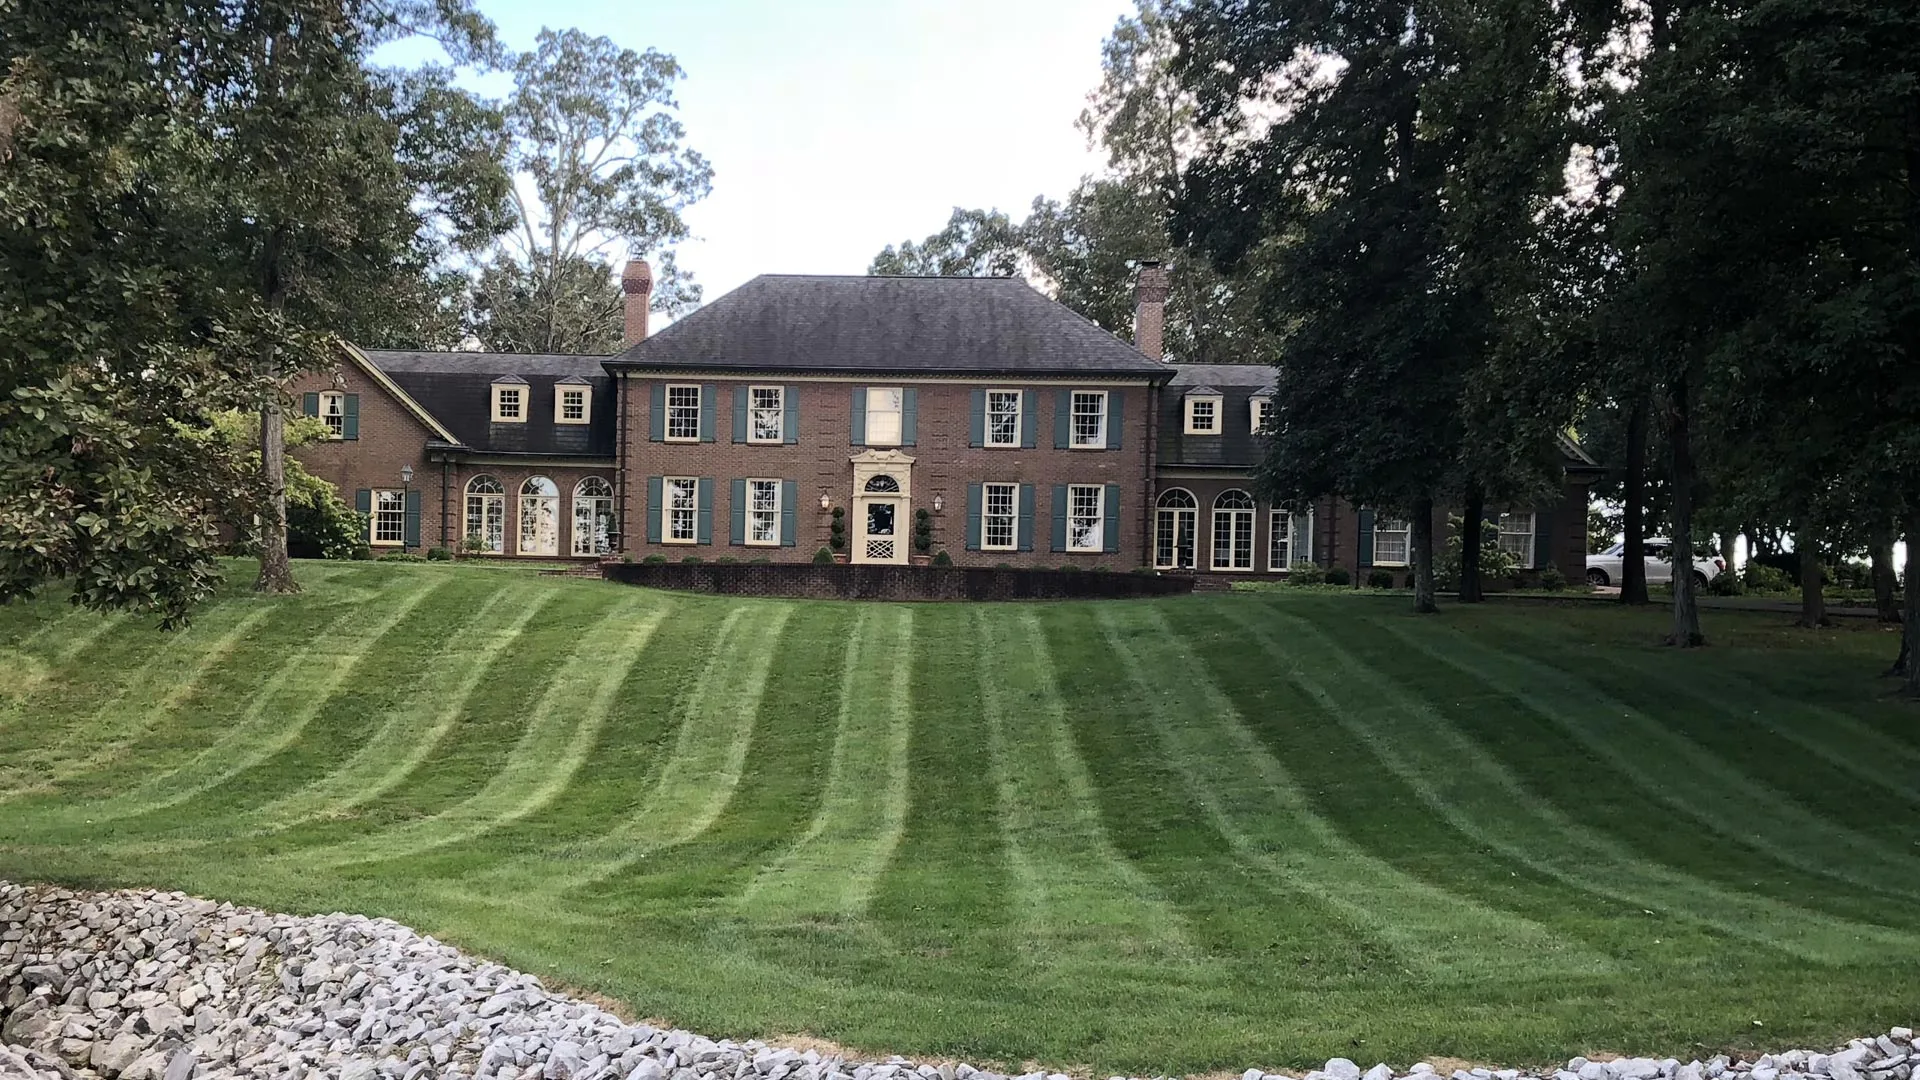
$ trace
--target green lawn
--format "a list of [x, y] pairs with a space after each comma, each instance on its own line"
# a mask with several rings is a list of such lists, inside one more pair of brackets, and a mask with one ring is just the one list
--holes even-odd
[[1667, 616], [1600, 606], [1489, 605], [1416, 619], [1402, 596], [1236, 593], [1150, 602], [919, 606], [729, 600], [443, 565], [303, 564], [304, 596], [270, 601], [235, 590], [176, 636], [44, 601], [0, 610], [0, 876], [95, 885], [161, 885], [278, 909], [386, 914], [466, 947], [717, 1037], [809, 1033], [864, 1050], [1134, 1075], [1446, 1056], [1517, 1065], [1607, 1050], [1690, 1056], [1721, 1048], [1825, 1044], [1920, 1016], [1920, 709], [1882, 697], [1890, 639], [1868, 622], [1808, 636], [1776, 616], [1708, 612], [1713, 649], [1686, 655], [1654, 646]]

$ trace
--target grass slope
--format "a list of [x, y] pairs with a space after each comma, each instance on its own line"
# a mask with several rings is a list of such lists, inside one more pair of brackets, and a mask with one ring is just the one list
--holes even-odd
[[1653, 647], [1662, 616], [1593, 606], [1456, 608], [1424, 620], [1381, 597], [1249, 593], [1102, 605], [857, 605], [701, 598], [470, 567], [312, 564], [296, 599], [230, 592], [178, 636], [41, 601], [0, 609], [0, 876], [99, 885], [160, 885], [287, 910], [357, 910], [392, 916], [470, 948], [717, 1036], [810, 1033], [870, 1050], [1139, 1075], [1443, 1055], [1517, 1065], [1606, 1050], [1666, 1053], [1827, 1041], [1913, 1020], [1920, 1011], [1920, 760], [1913, 707], [1879, 699], [1872, 674], [1887, 644], [1869, 624], [1808, 636], [1763, 615], [1708, 614], [1715, 649], [1687, 655]]

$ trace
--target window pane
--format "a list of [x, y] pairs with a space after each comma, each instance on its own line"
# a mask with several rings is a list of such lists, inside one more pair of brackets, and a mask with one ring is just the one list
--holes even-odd
[[1190, 403], [1192, 421], [1191, 426], [1196, 431], [1211, 431], [1215, 429], [1216, 417], [1216, 402], [1211, 399], [1196, 399]]
[[984, 490], [983, 547], [994, 549], [1012, 549], [1015, 545], [1017, 487], [1011, 484], [987, 484]]
[[1374, 562], [1378, 564], [1406, 564], [1409, 554], [1409, 523], [1403, 519], [1376, 518], [1375, 529]]
[[1074, 392], [1071, 401], [1072, 446], [1104, 446], [1107, 442], [1104, 429], [1106, 407], [1106, 394], [1097, 392]]
[[780, 541], [779, 520], [780, 489], [778, 480], [749, 480], [748, 485], [749, 504], [747, 511], [750, 542], [775, 544]]
[[867, 392], [867, 412], [865, 436], [867, 443], [874, 445], [897, 445], [901, 438], [901, 414], [903, 406], [903, 390], [896, 388], [870, 388]]
[[696, 540], [697, 481], [692, 478], [668, 478], [664, 483], [667, 519], [666, 535], [668, 539], [683, 541]]
[[990, 446], [1013, 446], [1019, 444], [1021, 394], [1016, 391], [990, 391], [987, 396], [986, 443]]
[[581, 390], [562, 390], [562, 418], [570, 420], [585, 419], [585, 405], [586, 393]]
[[1273, 571], [1285, 570], [1291, 566], [1294, 560], [1292, 554], [1292, 515], [1286, 510], [1273, 510], [1270, 515], [1270, 544], [1268, 570]]
[[374, 510], [372, 526], [373, 542], [401, 544], [404, 536], [404, 518], [405, 500], [403, 491], [389, 490], [379, 490], [374, 493]]
[[753, 387], [750, 393], [749, 440], [759, 442], [781, 442], [784, 438], [784, 389], [780, 387]]
[[1067, 529], [1067, 547], [1074, 551], [1101, 551], [1104, 546], [1104, 535], [1102, 507], [1104, 488], [1094, 485], [1075, 485], [1068, 488], [1069, 502]]
[[501, 388], [497, 390], [498, 400], [498, 414], [503, 418], [516, 418], [520, 417], [521, 397], [521, 391], [517, 388]]
[[1499, 520], [1499, 546], [1514, 558], [1519, 567], [1532, 568], [1535, 543], [1534, 536], [1535, 525], [1533, 513], [1518, 514], [1502, 514]]
[[697, 440], [700, 436], [700, 388], [696, 386], [669, 386], [667, 392], [667, 415], [666, 434], [668, 438], [678, 440]]

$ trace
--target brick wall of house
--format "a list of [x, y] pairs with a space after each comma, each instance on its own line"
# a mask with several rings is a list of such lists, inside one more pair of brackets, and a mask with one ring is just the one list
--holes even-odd
[[292, 413], [300, 413], [302, 394], [336, 390], [358, 396], [358, 439], [316, 442], [297, 448], [291, 452], [311, 473], [333, 484], [350, 507], [358, 489], [402, 489], [402, 466], [412, 465], [415, 477], [409, 487], [422, 493], [421, 534], [423, 546], [433, 546], [433, 524], [439, 521], [439, 467], [426, 459], [425, 442], [434, 436], [430, 429], [359, 368], [345, 363], [338, 372], [304, 374], [292, 382]]
[[[1560, 500], [1539, 506], [1535, 512], [1550, 514], [1551, 557], [1568, 581], [1577, 583], [1583, 579], [1585, 570], [1587, 489], [1583, 483], [1570, 480], [1563, 484]], [[1360, 521], [1359, 512], [1342, 499], [1322, 508], [1317, 527], [1321, 532], [1320, 540], [1332, 554], [1328, 564], [1346, 567], [1360, 582], [1372, 564], [1363, 565], [1360, 558], [1358, 533]], [[1437, 555], [1443, 548], [1452, 528], [1450, 517], [1459, 513], [1458, 507], [1443, 506], [1435, 509], [1434, 538]], [[1488, 506], [1488, 515], [1498, 514], [1501, 508]], [[1412, 568], [1393, 567], [1397, 573]]]
[[[958, 565], [1081, 566], [1126, 569], [1146, 564], [1141, 527], [1147, 488], [1149, 387], [1088, 383], [1002, 381], [975, 383], [887, 380], [797, 380], [777, 378], [659, 378], [635, 374], [623, 381], [626, 522], [623, 550], [632, 556], [768, 558], [778, 562], [807, 561], [830, 539], [831, 510], [821, 508], [821, 496], [847, 511], [849, 544], [857, 542], [851, 457], [870, 448], [852, 443], [853, 390], [857, 387], [913, 386], [918, 392], [916, 445], [897, 448], [912, 459], [907, 512], [901, 523], [903, 541], [918, 508], [932, 513], [933, 551], [945, 550]], [[1118, 550], [1110, 553], [1069, 553], [1050, 551], [1053, 489], [1058, 484], [1118, 484], [1120, 489]], [[966, 546], [968, 485], [980, 482], [1030, 483], [1036, 487], [1032, 551], [968, 551]], [[796, 544], [775, 549], [730, 544], [731, 479], [785, 479], [797, 483]], [[648, 478], [658, 476], [687, 476], [713, 479], [712, 544], [651, 544], [647, 542]], [[735, 386], [776, 384], [798, 388], [800, 436], [795, 444], [761, 445], [731, 442]], [[1056, 449], [1053, 442], [1057, 390], [1102, 388], [1120, 401], [1120, 450]], [[971, 391], [982, 388], [1034, 390], [1036, 444], [1032, 449], [970, 447]], [[713, 443], [670, 443], [651, 440], [653, 385], [664, 382], [714, 384], [716, 408]]]

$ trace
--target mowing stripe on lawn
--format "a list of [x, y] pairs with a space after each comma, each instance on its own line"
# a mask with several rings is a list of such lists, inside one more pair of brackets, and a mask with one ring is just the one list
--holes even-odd
[[982, 647], [978, 691], [986, 722], [1002, 830], [1023, 933], [1046, 940], [1046, 947], [1090, 949], [1110, 955], [1116, 936], [1127, 943], [1128, 950], [1186, 956], [1192, 951], [1178, 914], [1147, 878], [1116, 851], [1103, 825], [1090, 774], [1065, 723], [1066, 704], [1055, 678], [1054, 661], [1034, 610], [1024, 609], [1010, 619], [1002, 612], [973, 609], [973, 630]]
[[815, 917], [864, 915], [875, 885], [901, 839], [908, 808], [908, 754], [912, 717], [911, 685], [914, 610], [905, 606], [863, 609], [848, 641], [836, 738], [820, 809], [805, 835], [753, 880], [739, 902], [742, 911], [761, 921], [787, 922]]
[[[247, 710], [212, 742], [179, 767], [163, 771], [104, 800], [80, 805], [68, 819], [81, 815], [92, 825], [148, 814], [195, 799], [217, 785], [273, 756], [299, 738], [361, 661], [430, 596], [447, 584], [448, 579], [429, 580], [395, 598], [390, 606], [351, 607], [319, 639], [346, 644], [336, 649], [312, 647], [291, 655], [253, 692]], [[189, 816], [198, 818], [206, 811], [196, 805]]]
[[[1314, 811], [1292, 777], [1248, 728], [1231, 701], [1206, 677], [1206, 669], [1156, 610], [1140, 608], [1139, 632], [1122, 625], [1111, 607], [1098, 611], [1098, 620], [1136, 692], [1154, 704], [1148, 711], [1170, 761], [1186, 777], [1214, 825], [1244, 861], [1313, 894], [1342, 911], [1418, 969], [1433, 974], [1505, 970], [1531, 977], [1550, 972], [1591, 973], [1609, 961], [1558, 936], [1546, 926], [1441, 890], [1356, 848]], [[1165, 678], [1164, 672], [1181, 672], [1178, 681]]]
[[[94, 714], [88, 726], [72, 731], [43, 755], [33, 755], [40, 763], [37, 780], [29, 787], [14, 787], [6, 793], [6, 799], [30, 792], [45, 794], [109, 762], [166, 714], [180, 707], [214, 668], [228, 658], [247, 635], [277, 609], [269, 604], [247, 609], [241, 606], [216, 608], [181, 633], [174, 650], [165, 650], [151, 658], [143, 668], [148, 680], [131, 688], [133, 701], [123, 696]], [[166, 685], [166, 690], [150, 697], [140, 691]], [[85, 813], [90, 818], [102, 804], [94, 803]], [[173, 678], [160, 673], [168, 668]]]
[[425, 851], [474, 836], [534, 813], [565, 789], [586, 759], [611, 708], [613, 695], [667, 612], [658, 602], [642, 598], [621, 602], [573, 641], [573, 647], [524, 725], [523, 733], [501, 768], [473, 796], [438, 814], [352, 841], [288, 854], [280, 859], [335, 866], [374, 861]]
[[9, 715], [20, 715], [25, 700], [57, 671], [90, 647], [111, 630], [129, 621], [125, 616], [95, 613], [73, 606], [60, 616], [44, 621], [9, 645], [0, 648], [0, 669], [9, 672], [5, 685], [0, 685], [0, 731], [5, 729]]
[[[1728, 890], [1652, 861], [1567, 817], [1527, 790], [1510, 771], [1417, 694], [1404, 689], [1399, 672], [1408, 666], [1403, 652], [1391, 656], [1395, 663], [1366, 663], [1309, 621], [1268, 610], [1286, 629], [1285, 645], [1243, 609], [1228, 608], [1223, 613], [1283, 672], [1323, 705], [1326, 715], [1354, 732], [1389, 769], [1436, 813], [1466, 836], [1571, 887], [1627, 906], [1608, 913], [1634, 923], [1621, 942], [1637, 955], [1652, 938], [1644, 911], [1705, 926], [1723, 934], [1821, 962], [1842, 963], [1877, 959], [1887, 949], [1912, 949], [1920, 938], [1874, 926], [1832, 918], [1762, 897]], [[1676, 926], [1662, 931], [1669, 952]]]
[[1415, 648], [1481, 680], [1506, 687], [1514, 699], [1557, 724], [1655, 798], [1726, 836], [1743, 841], [1786, 865], [1877, 891], [1920, 899], [1920, 861], [1893, 852], [1885, 844], [1821, 818], [1753, 782], [1749, 775], [1657, 720], [1607, 694], [1598, 687], [1550, 665], [1486, 647], [1443, 628], [1419, 634], [1388, 620], [1377, 624]]
[[654, 851], [695, 839], [715, 822], [730, 802], [742, 776], [760, 699], [791, 606], [748, 602], [729, 609], [713, 639], [714, 645], [678, 708], [677, 738], [640, 807], [600, 836], [554, 847], [530, 858], [505, 862], [480, 878], [490, 886], [511, 885], [520, 897], [553, 897], [613, 877]]

